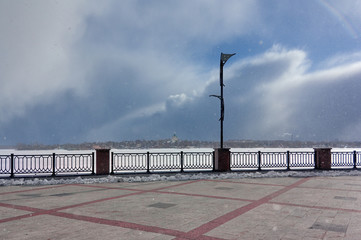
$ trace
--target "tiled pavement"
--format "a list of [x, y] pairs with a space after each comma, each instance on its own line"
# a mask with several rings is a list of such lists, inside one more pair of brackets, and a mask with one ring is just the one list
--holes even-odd
[[361, 239], [361, 176], [346, 176], [342, 177], [278, 178], [242, 179], [131, 183], [126, 182], [82, 185], [78, 184], [43, 186], [20, 186], [0, 187], [0, 239], [203, 239]]

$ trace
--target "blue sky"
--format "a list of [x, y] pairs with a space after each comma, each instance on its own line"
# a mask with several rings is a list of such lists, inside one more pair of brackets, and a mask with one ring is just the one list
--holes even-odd
[[336, 140], [357, 141], [361, 140], [361, 7], [361, 0], [276, 0], [268, 1], [246, 0], [228, 1], [214, 0], [121, 0], [66, 0], [62, 1], [48, 0], [0, 0], [0, 145], [7, 145], [21, 143], [77, 143], [87, 141], [114, 141], [170, 138], [175, 132], [180, 139], [212, 140], [217, 141], [219, 137], [219, 101], [208, 96], [219, 93], [219, 63], [220, 53], [237, 53], [224, 66], [225, 95], [224, 139], [289, 140], [331, 141]]

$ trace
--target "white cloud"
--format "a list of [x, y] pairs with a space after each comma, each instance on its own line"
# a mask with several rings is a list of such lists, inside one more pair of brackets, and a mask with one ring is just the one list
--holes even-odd
[[329, 58], [322, 62], [318, 64], [319, 68], [326, 68], [326, 69], [340, 66], [345, 65], [351, 64], [355, 62], [361, 61], [361, 52], [359, 51], [356, 52], [342, 53], [341, 53]]
[[[257, 79], [258, 84], [253, 85], [254, 89], [249, 96], [248, 103], [252, 103], [253, 107], [258, 106], [258, 111], [262, 112], [261, 117], [252, 122], [247, 122], [246, 126], [253, 129], [253, 133], [256, 135], [266, 136], [275, 138], [285, 132], [301, 135], [306, 139], [315, 136], [319, 139], [322, 135], [328, 140], [333, 140], [337, 138], [346, 139], [358, 139], [347, 136], [342, 132], [351, 132], [342, 129], [349, 128], [353, 125], [357, 125], [361, 113], [351, 107], [357, 105], [355, 98], [357, 99], [357, 92], [361, 89], [361, 85], [358, 80], [361, 76], [361, 61], [349, 62], [340, 66], [334, 66], [327, 69], [316, 71], [310, 71], [310, 63], [305, 52], [298, 50], [274, 49], [250, 61], [250, 67], [246, 66], [233, 71], [248, 71], [253, 68], [264, 73], [267, 65], [272, 66], [268, 74], [257, 76], [262, 79]], [[257, 111], [253, 108], [252, 112]]]
[[170, 95], [168, 98], [167, 103], [168, 107], [180, 107], [189, 102], [193, 99], [189, 97], [186, 94], [182, 93], [180, 94]]

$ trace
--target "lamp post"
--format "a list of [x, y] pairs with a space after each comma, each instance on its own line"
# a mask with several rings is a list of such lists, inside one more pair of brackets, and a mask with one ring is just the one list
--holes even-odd
[[210, 95], [210, 97], [217, 97], [220, 101], [221, 115], [219, 120], [221, 124], [220, 125], [220, 148], [223, 149], [223, 130], [224, 112], [224, 106], [223, 87], [225, 86], [223, 82], [223, 67], [229, 58], [236, 54], [235, 53], [231, 54], [227, 54], [221, 53], [220, 60], [220, 79], [221, 95]]

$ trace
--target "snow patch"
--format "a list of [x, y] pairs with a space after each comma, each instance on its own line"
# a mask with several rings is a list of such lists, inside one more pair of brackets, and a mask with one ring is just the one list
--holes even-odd
[[165, 181], [182, 181], [191, 180], [214, 179], [231, 179], [254, 178], [266, 178], [289, 177], [326, 177], [349, 176], [361, 176], [361, 171], [355, 170], [327, 170], [323, 171], [313, 170], [311, 171], [284, 171], [242, 172], [220, 173], [188, 173], [166, 174], [164, 175], [158, 174], [140, 175], [136, 176], [112, 175], [101, 177], [85, 176], [81, 176], [73, 178], [62, 178], [58, 177], [54, 178], [24, 178], [4, 179], [0, 179], [0, 186], [11, 186], [24, 185], [29, 186], [67, 184], [89, 184], [104, 183], [127, 182], [142, 182]]

